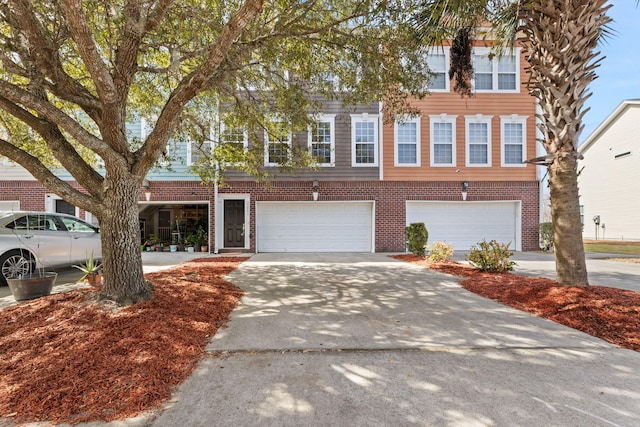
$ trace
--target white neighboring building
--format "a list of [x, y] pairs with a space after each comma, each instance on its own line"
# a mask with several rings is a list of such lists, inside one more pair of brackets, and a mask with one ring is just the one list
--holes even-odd
[[[625, 100], [613, 112], [584, 142], [579, 148], [579, 152], [585, 157], [579, 163], [580, 174], [578, 178], [581, 210], [583, 215], [584, 229], [584, 239], [633, 240], [640, 240], [640, 100]], [[599, 225], [596, 232], [596, 217], [599, 217]]]

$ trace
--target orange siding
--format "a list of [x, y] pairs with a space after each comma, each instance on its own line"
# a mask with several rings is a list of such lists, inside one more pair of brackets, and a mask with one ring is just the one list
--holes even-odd
[[[527, 116], [526, 129], [526, 150], [525, 159], [536, 158], [536, 136], [535, 99], [529, 95], [525, 86], [528, 77], [525, 68], [527, 64], [523, 54], [520, 61], [520, 93], [477, 93], [471, 98], [462, 98], [452, 90], [447, 93], [433, 93], [422, 100], [415, 100], [412, 104], [421, 110], [420, 131], [421, 166], [394, 166], [395, 156], [393, 124], [386, 124], [383, 129], [383, 179], [395, 181], [417, 180], [440, 181], [465, 180], [536, 181], [536, 167], [529, 164], [522, 167], [501, 167], [501, 130], [500, 117], [513, 115]], [[430, 167], [430, 116], [443, 114], [456, 115], [456, 165], [449, 167]], [[467, 167], [466, 159], [465, 116], [478, 114], [493, 116], [491, 123], [491, 167]]]

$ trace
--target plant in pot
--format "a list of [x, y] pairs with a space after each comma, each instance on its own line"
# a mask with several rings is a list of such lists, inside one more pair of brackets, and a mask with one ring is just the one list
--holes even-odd
[[196, 234], [194, 233], [189, 233], [185, 238], [185, 245], [188, 253], [189, 252], [194, 252], [194, 248], [199, 245], [199, 242]]
[[154, 234], [153, 233], [149, 235], [149, 238], [147, 242], [154, 251], [157, 251], [160, 246], [161, 248], [162, 242], [162, 241], [158, 234]]
[[102, 264], [96, 261], [92, 252], [91, 255], [86, 258], [85, 264], [77, 265], [72, 266], [77, 268], [83, 272], [84, 276], [79, 280], [86, 280], [91, 285], [97, 285], [101, 283], [101, 272]]
[[208, 249], [206, 242], [207, 238], [207, 233], [202, 226], [198, 226], [195, 233], [195, 244], [198, 249], [203, 252], [206, 252]]
[[46, 271], [40, 268], [36, 273], [33, 268], [33, 258], [29, 255], [21, 251], [20, 255], [16, 254], [11, 261], [14, 262], [13, 267], [12, 275], [6, 278], [7, 283], [16, 301], [21, 301], [40, 297], [50, 295], [58, 273]]

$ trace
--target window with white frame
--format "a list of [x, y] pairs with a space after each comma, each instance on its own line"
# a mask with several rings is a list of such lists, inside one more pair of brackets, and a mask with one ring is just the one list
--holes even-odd
[[426, 62], [429, 69], [432, 74], [428, 89], [433, 92], [445, 92], [449, 91], [450, 81], [448, 75], [450, 61], [449, 56], [450, 49], [447, 47], [444, 48], [440, 47], [438, 48], [433, 48], [426, 56]]
[[325, 114], [317, 117], [308, 130], [308, 145], [311, 156], [317, 161], [320, 166], [333, 166], [335, 163], [335, 114]]
[[351, 115], [352, 129], [352, 166], [378, 166], [378, 115], [363, 114], [355, 114]]
[[501, 56], [492, 56], [489, 48], [475, 48], [473, 57], [474, 73], [474, 87], [476, 91], [481, 92], [493, 91], [502, 92], [519, 92], [519, 82], [520, 84], [518, 71], [519, 67], [519, 49], [515, 49], [511, 52], [506, 52]]
[[411, 118], [405, 117], [406, 118], [397, 119], [394, 125], [395, 166], [420, 166], [420, 117]]
[[472, 116], [465, 116], [465, 129], [466, 151], [466, 166], [491, 166], [491, 116], [484, 116], [479, 114]]
[[287, 123], [280, 121], [276, 121], [269, 124], [268, 128], [265, 132], [265, 166], [277, 166], [285, 164], [290, 159], [292, 136], [290, 127]]
[[456, 140], [456, 116], [442, 114], [440, 115], [434, 115], [430, 116], [430, 146], [431, 150], [430, 160], [431, 166], [455, 166], [456, 162], [456, 152], [455, 148]]
[[191, 166], [197, 163], [206, 161], [206, 159], [210, 158], [212, 151], [212, 143], [209, 139], [201, 142], [189, 141], [187, 145], [187, 166]]
[[243, 126], [222, 122], [221, 124], [219, 144], [231, 147], [238, 152], [248, 149], [248, 136], [246, 128]]
[[526, 116], [511, 115], [511, 116], [501, 116], [501, 130], [502, 166], [519, 167], [527, 166], [524, 163], [526, 151]]

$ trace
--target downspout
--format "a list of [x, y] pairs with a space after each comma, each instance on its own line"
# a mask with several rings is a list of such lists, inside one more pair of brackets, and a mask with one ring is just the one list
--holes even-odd
[[383, 181], [383, 140], [383, 117], [382, 119], [383, 111], [383, 104], [381, 100], [378, 103], [379, 112], [378, 110], [378, 124], [379, 146], [379, 181]]

